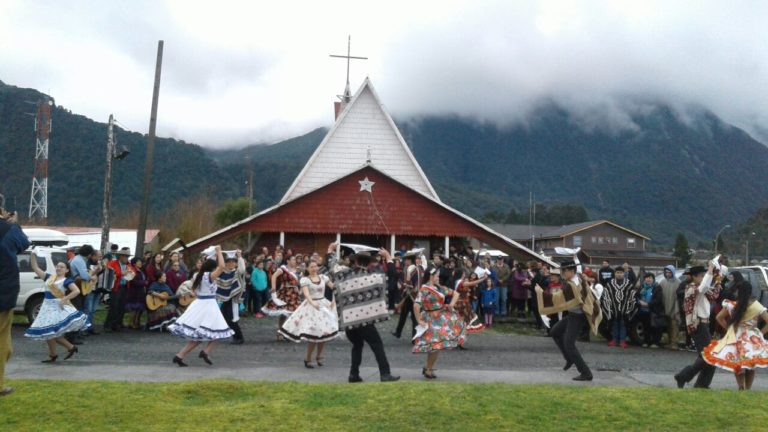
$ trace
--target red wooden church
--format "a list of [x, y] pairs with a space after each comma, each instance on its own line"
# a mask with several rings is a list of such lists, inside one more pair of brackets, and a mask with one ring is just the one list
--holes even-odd
[[301, 253], [324, 252], [331, 241], [366, 244], [396, 250], [402, 247], [425, 247], [431, 251], [441, 249], [447, 252], [452, 245], [460, 250], [472, 238], [519, 259], [528, 260], [533, 259], [551, 263], [549, 259], [540, 255], [441, 202], [367, 78], [358, 92], [343, 105], [335, 123], [279, 203], [272, 207], [188, 244], [189, 249], [198, 250], [220, 243], [241, 234], [251, 232], [257, 236], [253, 247], [282, 245]]

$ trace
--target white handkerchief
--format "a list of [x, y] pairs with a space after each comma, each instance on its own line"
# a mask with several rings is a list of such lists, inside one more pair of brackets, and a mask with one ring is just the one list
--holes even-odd
[[547, 328], [550, 328], [550, 319], [548, 316], [544, 315], [540, 315], [542, 322]]
[[271, 296], [272, 301], [278, 306], [282, 306], [286, 305], [286, 303], [278, 298], [276, 293], [272, 293]]
[[33, 253], [38, 257], [44, 258], [49, 256], [49, 254], [47, 250], [43, 250], [43, 249], [39, 247], [35, 247], [33, 250]]
[[420, 337], [428, 330], [428, 326], [426, 325], [419, 325], [414, 329], [416, 329], [416, 333], [412, 340], [414, 340]]
[[214, 257], [216, 252], [215, 253], [216, 247], [214, 246], [210, 246], [201, 252], [201, 255], [209, 258], [212, 257]]

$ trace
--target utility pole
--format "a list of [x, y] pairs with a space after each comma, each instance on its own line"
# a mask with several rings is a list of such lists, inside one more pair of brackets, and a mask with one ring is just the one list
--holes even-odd
[[135, 256], [139, 257], [143, 256], [143, 252], [149, 202], [149, 198], [151, 187], [151, 178], [157, 117], [157, 112], [161, 74], [163, 47], [164, 43], [161, 39], [158, 43], [155, 74], [149, 131], [147, 142], [147, 151], [145, 163], [144, 178], [144, 184], [139, 224], [137, 232], [136, 247]]
[[112, 167], [112, 163], [114, 156], [114, 137], [113, 133], [114, 117], [110, 113], [107, 132], [107, 146], [106, 169], [104, 188], [102, 220], [102, 230], [100, 248], [102, 253], [106, 254], [108, 250], [109, 246], [110, 216], [111, 205]]
[[29, 210], [28, 216], [31, 221], [37, 216], [43, 225], [47, 225], [48, 179], [48, 160], [49, 138], [52, 124], [51, 117], [52, 100], [46, 99], [38, 103], [37, 113], [35, 117], [36, 146], [35, 157], [35, 164], [31, 192]]

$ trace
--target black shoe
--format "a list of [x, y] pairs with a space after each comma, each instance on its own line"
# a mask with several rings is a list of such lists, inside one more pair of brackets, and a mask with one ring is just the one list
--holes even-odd
[[172, 362], [176, 364], [180, 367], [185, 367], [189, 366], [187, 364], [183, 362], [183, 359], [175, 355], [172, 361]]
[[390, 333], [396, 338], [399, 339], [401, 338], [401, 335], [395, 332]]
[[363, 379], [358, 375], [350, 375], [348, 379], [349, 384], [350, 383], [354, 383], [363, 382]]
[[69, 351], [68, 349], [68, 353], [64, 358], [64, 360], [66, 360], [72, 357], [74, 354], [79, 352], [78, 348], [75, 346], [73, 346]]
[[465, 351], [469, 349], [466, 348], [462, 345], [457, 345], [457, 348], [460, 350]]
[[235, 339], [230, 343], [233, 345], [242, 345], [244, 343], [244, 339]]
[[391, 382], [398, 381], [400, 378], [400, 376], [394, 376], [390, 374], [386, 375], [382, 375], [380, 379], [381, 382]]
[[211, 360], [209, 359], [208, 355], [205, 351], [201, 351], [199, 354], [199, 358], [203, 359], [203, 361], [209, 365], [211, 365], [213, 364]]
[[580, 374], [580, 375], [573, 378], [574, 381], [592, 381], [593, 379], [594, 378], [590, 375], [588, 375]]
[[569, 361], [568, 360], [563, 368], [564, 372], [565, 371], [569, 370], [572, 366], [573, 364], [573, 362]]
[[58, 355], [49, 355], [49, 358], [40, 362], [44, 363], [53, 363], [57, 361]]
[[304, 360], [304, 364], [305, 368], [312, 369], [315, 367], [311, 364], [311, 361]]
[[681, 389], [685, 387], [686, 382], [683, 378], [678, 375], [680, 374], [675, 374], [674, 377], [675, 380], [678, 388], [682, 388]]

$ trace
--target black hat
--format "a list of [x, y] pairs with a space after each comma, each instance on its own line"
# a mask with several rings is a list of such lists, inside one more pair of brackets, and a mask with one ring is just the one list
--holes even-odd
[[705, 267], [701, 266], [695, 266], [690, 268], [689, 273], [691, 276], [695, 276], [702, 273], [706, 273], [707, 269]]
[[560, 268], [563, 269], [575, 269], [577, 268], [577, 264], [572, 260], [566, 260], [568, 261], [564, 261], [560, 264]]

